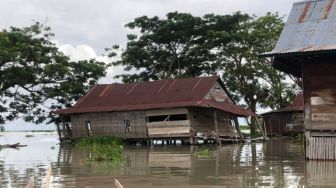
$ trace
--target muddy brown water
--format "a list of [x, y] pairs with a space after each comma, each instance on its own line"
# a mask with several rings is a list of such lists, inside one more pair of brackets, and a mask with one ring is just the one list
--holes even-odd
[[[113, 187], [114, 177], [118, 179], [125, 188], [132, 188], [171, 187], [178, 188], [191, 187], [195, 188], [238, 187], [323, 187], [336, 185], [336, 162], [305, 161], [303, 147], [291, 138], [276, 138], [264, 143], [226, 144], [221, 146], [160, 146], [148, 147], [126, 146], [124, 154], [125, 160], [120, 164], [116, 164], [104, 162], [98, 163], [87, 163], [83, 157], [84, 151], [71, 147], [58, 145], [57, 135], [50, 133], [34, 133], [32, 137], [26, 137], [27, 133], [3, 133], [0, 137], [0, 144], [20, 142], [29, 146], [18, 150], [12, 149], [0, 149], [0, 187], [24, 187], [30, 179], [36, 188], [44, 186], [48, 168], [52, 167], [52, 174], [49, 187]], [[210, 150], [209, 155], [200, 157], [196, 156], [197, 152], [206, 148]]]

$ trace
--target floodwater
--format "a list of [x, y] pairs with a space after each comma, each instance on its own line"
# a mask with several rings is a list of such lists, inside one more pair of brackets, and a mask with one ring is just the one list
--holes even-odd
[[[106, 163], [108, 162], [87, 163], [83, 157], [84, 151], [71, 147], [58, 145], [57, 135], [53, 133], [34, 133], [32, 137], [26, 137], [27, 133], [18, 133], [11, 132], [0, 135], [0, 144], [14, 143], [19, 142], [29, 146], [19, 149], [0, 149], [0, 187], [25, 187], [30, 179], [34, 183], [34, 187], [41, 187], [45, 186], [48, 169], [51, 168], [51, 175], [49, 187], [114, 187], [114, 178], [118, 179], [125, 188], [148, 188], [153, 187], [166, 188], [171, 187], [178, 188], [191, 187], [195, 188], [238, 187], [323, 187], [336, 185], [336, 162], [304, 161], [304, 147], [291, 138], [275, 138], [265, 143], [228, 144], [220, 146], [159, 146], [147, 147], [127, 146], [125, 150], [125, 160], [120, 164]], [[206, 148], [210, 150], [209, 155], [200, 157], [194, 154]]]

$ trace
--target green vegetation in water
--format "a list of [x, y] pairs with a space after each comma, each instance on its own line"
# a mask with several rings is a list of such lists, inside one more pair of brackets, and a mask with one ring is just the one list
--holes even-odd
[[24, 136], [28, 138], [30, 137], [34, 137], [35, 136], [31, 134], [28, 134]]
[[209, 149], [205, 148], [206, 149], [201, 149], [197, 151], [196, 150], [193, 154], [193, 156], [200, 157], [209, 157], [211, 153], [211, 151]]
[[301, 144], [299, 145], [304, 145], [305, 141], [305, 138], [304, 133], [299, 133], [301, 134], [296, 135], [294, 139], [294, 142]]
[[82, 149], [86, 150], [85, 160], [89, 162], [98, 161], [111, 161], [117, 164], [123, 161], [123, 144], [122, 140], [118, 138], [105, 136], [103, 137], [98, 137], [92, 136], [94, 137], [90, 137], [76, 140], [75, 142], [75, 146], [81, 149]]

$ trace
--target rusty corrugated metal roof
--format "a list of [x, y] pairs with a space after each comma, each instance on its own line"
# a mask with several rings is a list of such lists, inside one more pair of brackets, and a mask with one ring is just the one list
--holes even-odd
[[281, 108], [277, 110], [272, 111], [264, 113], [261, 115], [271, 114], [269, 113], [285, 112], [299, 111], [303, 111], [304, 110], [304, 106], [303, 95], [301, 92], [300, 94], [296, 95], [292, 103], [286, 107], [285, 108]]
[[327, 53], [336, 51], [336, 0], [311, 0], [307, 1], [295, 2], [291, 11], [286, 24], [280, 36], [274, 49], [270, 52], [265, 53], [261, 55], [267, 56], [271, 56], [288, 55], [308, 53]]
[[185, 107], [205, 107], [214, 108], [238, 115], [246, 116], [255, 115], [251, 112], [243, 109], [228, 100], [224, 103], [204, 99], [205, 95], [209, 92], [211, 88], [220, 78], [216, 76], [209, 77], [186, 78], [171, 80], [152, 81], [148, 82], [119, 84], [117, 83], [112, 84], [98, 85], [95, 86], [72, 107], [66, 109], [54, 111], [55, 114], [68, 114], [92, 112], [126, 111], [137, 110], [159, 109], [162, 108]]

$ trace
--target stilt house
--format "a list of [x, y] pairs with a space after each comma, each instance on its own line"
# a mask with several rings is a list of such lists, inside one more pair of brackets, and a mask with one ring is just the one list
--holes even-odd
[[336, 160], [336, 65], [336, 4], [335, 0], [311, 0], [294, 3], [286, 24], [276, 45], [274, 50], [263, 55], [274, 56], [274, 67], [285, 72], [303, 78], [304, 107], [304, 118], [306, 142], [306, 159]]
[[265, 113], [261, 115], [264, 121], [264, 125], [263, 127], [264, 131], [268, 136], [281, 135], [296, 135], [304, 132], [303, 113], [303, 96], [302, 94], [298, 94], [294, 99], [292, 103], [286, 107], [285, 108], [281, 108], [277, 110]]
[[171, 80], [150, 81], [150, 82], [119, 84], [119, 83], [99, 85], [95, 86], [72, 107], [53, 112], [60, 115], [63, 119], [70, 119], [70, 121], [57, 126], [62, 140], [65, 134], [69, 139], [76, 138], [81, 138], [93, 135], [100, 136], [114, 136], [129, 140], [143, 140], [164, 139], [169, 140], [178, 139], [193, 142], [195, 137], [199, 136], [211, 138], [218, 141], [222, 138], [229, 139], [237, 139], [241, 138], [238, 124], [237, 117], [254, 115], [253, 113], [234, 104], [227, 92], [220, 78], [216, 76], [209, 77], [186, 78]]

